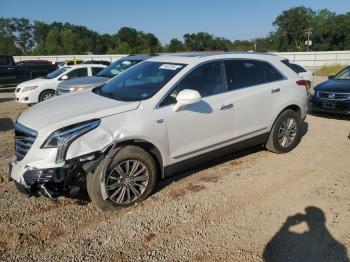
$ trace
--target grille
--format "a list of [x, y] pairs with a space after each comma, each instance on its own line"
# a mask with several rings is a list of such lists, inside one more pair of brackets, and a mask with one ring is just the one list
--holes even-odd
[[320, 92], [320, 90], [317, 94], [317, 97], [322, 99], [339, 100], [348, 100], [350, 96], [350, 94], [342, 93], [325, 92]]
[[22, 160], [30, 149], [35, 140], [37, 136], [37, 132], [22, 125], [18, 123], [16, 123], [15, 128], [15, 156], [18, 161]]

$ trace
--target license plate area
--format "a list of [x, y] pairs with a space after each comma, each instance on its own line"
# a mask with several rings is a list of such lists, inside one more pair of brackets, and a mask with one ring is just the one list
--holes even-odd
[[322, 107], [326, 109], [334, 109], [336, 108], [336, 104], [335, 102], [327, 101], [325, 102], [323, 102]]

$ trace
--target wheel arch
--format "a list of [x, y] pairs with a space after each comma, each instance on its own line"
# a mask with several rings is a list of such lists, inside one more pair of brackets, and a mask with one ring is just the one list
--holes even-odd
[[43, 90], [39, 93], [38, 97], [38, 101], [40, 101], [40, 99], [43, 93], [49, 91], [53, 91], [51, 92], [55, 93], [55, 90], [51, 88], [48, 88]]
[[130, 139], [119, 142], [117, 142], [117, 146], [120, 147], [131, 145], [138, 146], [143, 149], [152, 156], [152, 157], [155, 161], [157, 168], [159, 178], [164, 178], [163, 158], [161, 152], [156, 145], [146, 140], [142, 139]]

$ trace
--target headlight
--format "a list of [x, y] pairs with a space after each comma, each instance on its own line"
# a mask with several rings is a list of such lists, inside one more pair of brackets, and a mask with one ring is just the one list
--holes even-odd
[[74, 140], [86, 133], [97, 127], [100, 123], [101, 119], [95, 119], [76, 124], [66, 127], [60, 129], [50, 134], [41, 147], [42, 148], [58, 148], [56, 160], [56, 163], [60, 163], [64, 161], [65, 156], [69, 146]]
[[70, 88], [70, 92], [79, 92], [85, 90], [87, 90], [83, 87], [73, 87], [75, 88]]
[[22, 91], [23, 92], [25, 92], [33, 90], [37, 88], [39, 86], [27, 86], [23, 88]]
[[314, 88], [310, 88], [310, 92], [311, 96], [315, 96], [315, 89]]

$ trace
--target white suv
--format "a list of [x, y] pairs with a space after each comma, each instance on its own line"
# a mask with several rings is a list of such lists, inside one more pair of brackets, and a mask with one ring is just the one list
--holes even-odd
[[86, 186], [91, 199], [101, 209], [114, 209], [141, 201], [151, 194], [158, 180], [209, 159], [232, 151], [259, 144], [265, 145], [268, 150], [278, 153], [285, 153], [295, 148], [300, 141], [302, 135], [301, 127], [307, 111], [307, 102], [306, 81], [301, 79], [293, 70], [281, 62], [282, 58], [272, 55], [249, 53], [216, 53], [210, 54], [168, 55], [155, 57], [136, 65], [102, 86], [86, 92], [57, 97], [34, 106], [21, 114], [15, 126], [16, 142], [15, 158], [10, 167], [10, 176], [19, 188], [33, 194], [38, 193], [52, 197], [67, 192], [74, 186]]

